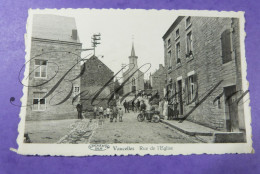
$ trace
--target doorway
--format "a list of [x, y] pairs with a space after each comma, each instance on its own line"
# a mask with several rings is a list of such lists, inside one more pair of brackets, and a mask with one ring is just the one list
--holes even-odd
[[180, 80], [176, 83], [178, 83], [178, 93], [179, 107], [179, 114], [182, 115], [183, 115], [183, 106], [182, 91], [182, 80]]
[[226, 121], [226, 125], [227, 131], [232, 132], [238, 132], [239, 130], [238, 114], [238, 110], [237, 97], [236, 86], [234, 85], [232, 86], [224, 87], [225, 101], [225, 109]]

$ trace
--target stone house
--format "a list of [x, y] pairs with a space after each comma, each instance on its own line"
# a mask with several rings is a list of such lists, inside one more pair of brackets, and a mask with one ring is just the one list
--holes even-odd
[[[175, 97], [178, 102], [178, 109], [181, 116], [191, 121], [214, 129], [231, 132], [245, 132], [245, 126], [243, 104], [243, 99], [240, 100], [243, 93], [242, 85], [241, 66], [240, 43], [240, 35], [239, 18], [207, 17], [179, 16], [173, 23], [163, 36], [165, 56], [164, 60], [167, 71], [167, 84], [166, 88], [170, 105]], [[168, 106], [171, 110], [172, 105]]]
[[101, 106], [104, 108], [108, 107], [108, 103], [109, 99], [113, 93], [114, 87], [114, 72], [109, 68], [100, 60], [95, 56], [93, 56], [86, 61], [84, 63], [81, 67], [82, 69], [85, 67], [84, 73], [82, 74], [81, 79], [81, 101], [83, 108], [83, 110], [88, 111], [89, 111], [93, 110], [93, 106]]
[[153, 73], [151, 74], [149, 78], [150, 78], [150, 81], [153, 91], [157, 91], [159, 95], [159, 98], [163, 98], [164, 96], [164, 90], [165, 86], [166, 74], [165, 67], [161, 64], [159, 64], [159, 69], [158, 69]]
[[123, 91], [124, 95], [128, 94], [130, 95], [134, 95], [138, 93], [139, 91], [144, 90], [144, 74], [139, 68], [137, 62], [138, 57], [135, 54], [135, 52], [134, 45], [132, 45], [131, 55], [129, 57], [129, 68], [124, 72], [123, 73], [123, 82], [125, 82], [124, 86], [123, 87]]
[[31, 43], [30, 60], [26, 64], [29, 68], [29, 76], [27, 77], [28, 81], [28, 92], [27, 101], [26, 120], [45, 120], [77, 118], [77, 113], [76, 106], [79, 99], [77, 99], [72, 102], [75, 95], [79, 94], [80, 90], [80, 79], [76, 78], [80, 73], [80, 57], [82, 45], [79, 40], [77, 33], [76, 23], [74, 18], [54, 15], [37, 14], [33, 16], [32, 33]]

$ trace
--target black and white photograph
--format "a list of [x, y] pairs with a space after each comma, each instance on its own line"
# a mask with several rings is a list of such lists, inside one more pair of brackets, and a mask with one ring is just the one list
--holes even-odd
[[23, 86], [23, 96], [20, 116], [19, 133], [17, 141], [19, 145], [18, 153], [24, 154], [86, 156], [91, 155], [120, 155], [143, 154], [158, 155], [199, 154], [248, 153], [252, 152], [250, 102], [249, 98], [248, 83], [246, 77], [246, 62], [244, 44], [245, 35], [244, 28], [244, 12], [189, 11], [177, 10], [152, 10], [76, 9], [46, 10], [29, 10], [29, 15], [27, 23], [26, 44], [26, 56], [24, 65], [20, 70], [19, 79]]

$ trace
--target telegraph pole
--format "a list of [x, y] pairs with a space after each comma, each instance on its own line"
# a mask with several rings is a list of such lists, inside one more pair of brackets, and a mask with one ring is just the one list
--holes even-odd
[[100, 42], [99, 42], [101, 39], [101, 34], [100, 33], [98, 34], [93, 34], [92, 39], [91, 37], [92, 41], [92, 46], [94, 50], [94, 57], [95, 55], [95, 48], [96, 48], [99, 43], [100, 45]]

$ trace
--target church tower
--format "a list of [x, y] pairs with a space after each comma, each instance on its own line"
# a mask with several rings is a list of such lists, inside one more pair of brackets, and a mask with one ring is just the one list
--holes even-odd
[[[132, 47], [131, 54], [129, 57], [129, 67], [127, 71], [123, 72], [123, 80], [128, 80], [128, 82], [124, 85], [123, 90], [124, 95], [126, 94], [130, 96], [133, 96], [139, 92], [139, 91], [144, 89], [144, 73], [139, 70], [138, 67], [137, 61], [138, 57], [135, 54], [134, 43], [132, 43]], [[131, 99], [126, 99], [129, 100]]]
[[135, 55], [134, 42], [132, 45], [131, 55], [129, 57], [129, 63], [130, 65], [129, 66], [131, 70], [134, 66], [134, 69], [137, 69], [138, 68], [137, 61], [138, 57]]

